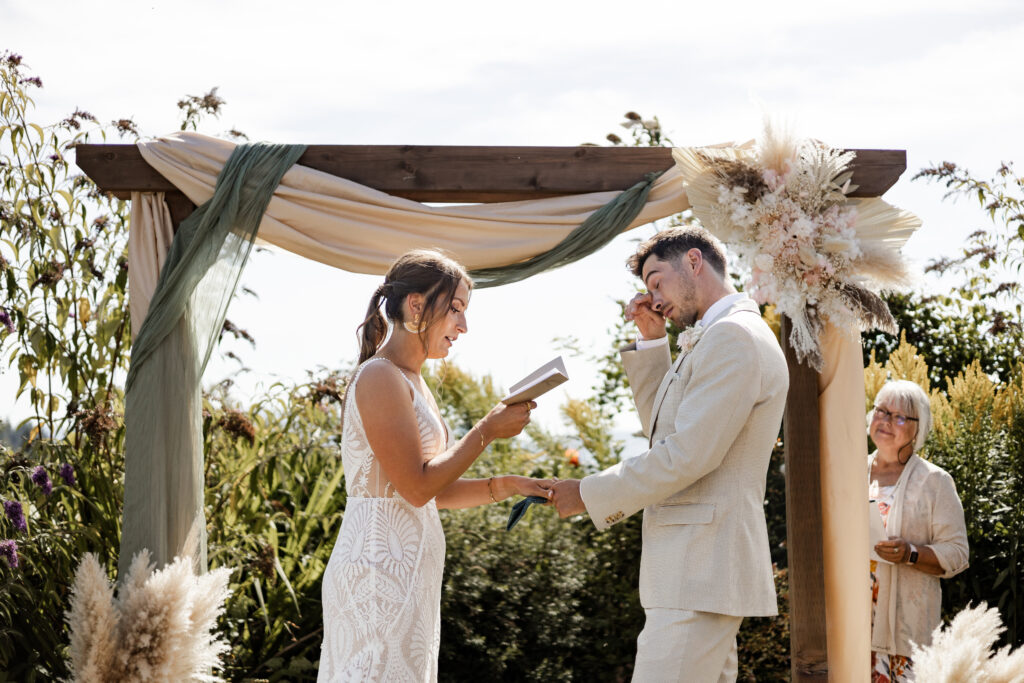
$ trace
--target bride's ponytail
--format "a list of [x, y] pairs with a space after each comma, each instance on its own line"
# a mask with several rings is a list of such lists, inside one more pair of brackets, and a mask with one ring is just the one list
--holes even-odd
[[357, 329], [360, 340], [360, 351], [358, 364], [361, 364], [374, 355], [386, 336], [388, 327], [387, 322], [380, 309], [383, 300], [390, 287], [390, 283], [384, 283], [375, 291], [370, 301], [364, 321]]

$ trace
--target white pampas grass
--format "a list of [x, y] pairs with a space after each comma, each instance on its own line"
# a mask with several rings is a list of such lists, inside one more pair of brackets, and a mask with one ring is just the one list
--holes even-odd
[[74, 681], [84, 683], [163, 681], [219, 681], [210, 672], [220, 667], [219, 657], [229, 648], [213, 631], [229, 592], [228, 581], [231, 569], [221, 568], [196, 576], [193, 560], [194, 532], [182, 554], [164, 568], [155, 570], [147, 550], [140, 551], [133, 559], [128, 574], [114, 599], [113, 590], [96, 556], [88, 553], [77, 570], [72, 591], [71, 609], [65, 614], [71, 633], [71, 666]]
[[1004, 629], [998, 609], [989, 607], [983, 602], [975, 607], [969, 607], [957, 614], [945, 630], [941, 625], [933, 632], [931, 645], [923, 647], [913, 644], [911, 657], [915, 679], [932, 683], [960, 683], [966, 681], [982, 683], [1024, 683], [1024, 648], [1012, 653], [1008, 646], [994, 653], [990, 649]]
[[71, 668], [76, 674], [76, 680], [88, 683], [103, 681], [117, 650], [116, 636], [117, 618], [114, 607], [113, 590], [96, 556], [90, 553], [84, 557], [78, 568], [72, 588], [71, 607], [66, 616], [71, 628], [70, 650]]
[[798, 143], [793, 133], [791, 125], [785, 123], [775, 122], [768, 118], [764, 119], [764, 132], [757, 146], [757, 154], [764, 169], [770, 169], [781, 175], [787, 173], [796, 159]]

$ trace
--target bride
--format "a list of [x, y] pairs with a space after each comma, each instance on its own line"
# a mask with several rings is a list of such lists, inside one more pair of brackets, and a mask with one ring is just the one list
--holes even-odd
[[[444, 358], [458, 336], [467, 332], [466, 315], [472, 284], [462, 265], [435, 251], [413, 251], [397, 259], [372, 297], [361, 335], [360, 363], [351, 380], [344, 403], [342, 456], [348, 496], [342, 527], [323, 577], [324, 634], [318, 681], [436, 681], [440, 633], [440, 607], [445, 541], [437, 510], [441, 508], [465, 508], [499, 501], [516, 494], [546, 496], [548, 482], [513, 475], [469, 480], [460, 477], [493, 439], [516, 436], [525, 427], [536, 404], [531, 401], [509, 406], [500, 403], [456, 442], [419, 372], [427, 359]], [[381, 304], [394, 329], [385, 343], [387, 323], [380, 310]]]

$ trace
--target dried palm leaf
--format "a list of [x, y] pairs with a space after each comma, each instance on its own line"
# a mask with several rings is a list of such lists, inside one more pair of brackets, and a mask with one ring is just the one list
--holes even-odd
[[865, 329], [877, 328], [894, 335], [898, 330], [896, 323], [890, 312], [886, 303], [878, 295], [863, 287], [855, 284], [843, 283], [838, 288], [841, 295], [853, 310], [857, 312]]

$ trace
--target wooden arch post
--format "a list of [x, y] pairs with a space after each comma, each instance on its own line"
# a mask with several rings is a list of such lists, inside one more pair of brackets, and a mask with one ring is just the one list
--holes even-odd
[[[627, 189], [644, 178], [647, 173], [668, 169], [674, 164], [669, 148], [581, 147], [378, 146], [310, 145], [297, 163], [398, 196], [425, 202], [498, 202]], [[784, 320], [782, 338], [791, 374], [784, 423], [792, 681], [827, 681], [828, 671], [823, 570], [817, 372], [797, 363], [788, 343], [788, 321]], [[135, 145], [115, 144], [84, 144], [76, 147], [76, 163], [103, 191], [127, 200], [132, 192], [164, 192], [175, 228], [196, 206], [169, 181], [148, 165]], [[879, 197], [892, 187], [906, 168], [906, 151], [858, 149], [851, 167], [856, 188], [851, 197]]]

